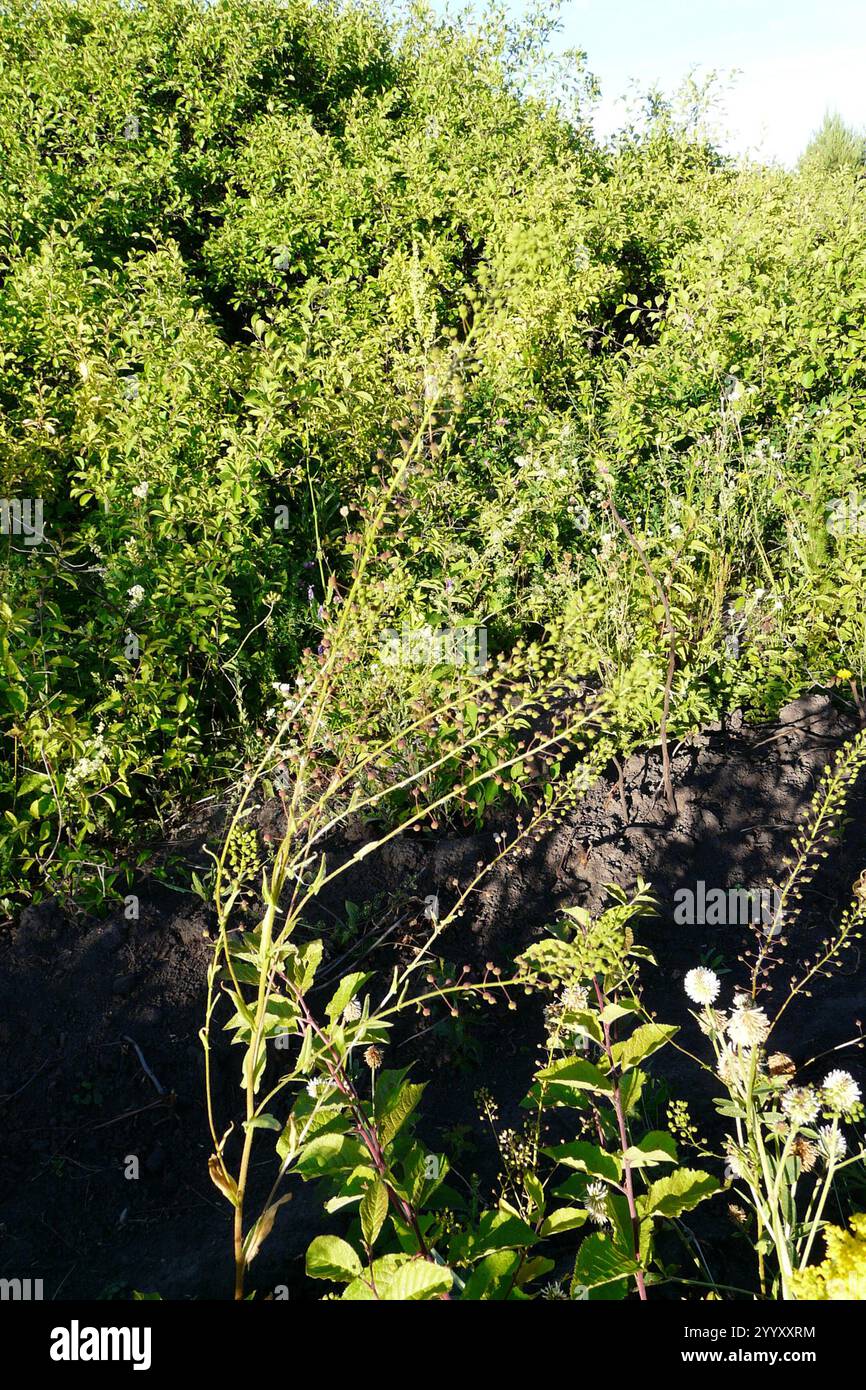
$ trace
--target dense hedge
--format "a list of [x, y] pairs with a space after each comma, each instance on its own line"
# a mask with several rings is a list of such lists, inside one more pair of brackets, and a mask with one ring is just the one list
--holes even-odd
[[[673, 723], [684, 729], [733, 701], [771, 707], [807, 684], [863, 671], [863, 544], [857, 527], [827, 528], [827, 509], [859, 485], [866, 415], [866, 199], [858, 170], [735, 168], [668, 108], [601, 149], [584, 122], [591, 85], [576, 55], [557, 72], [545, 59], [544, 29], [511, 30], [494, 16], [475, 32], [446, 26], [420, 11], [399, 26], [370, 6], [299, 0], [7, 1], [0, 10], [0, 365], [2, 496], [43, 500], [45, 536], [3, 538], [2, 687], [7, 751], [0, 773], [7, 829], [0, 865], [7, 892], [95, 879], [101, 892], [147, 822], [238, 771], [269, 717], [272, 691], [322, 638], [350, 556], [355, 518], [426, 391], [448, 388], [456, 349], [471, 334], [442, 445], [412, 483], [389, 550], [374, 573], [381, 621], [466, 619], [487, 624], [493, 648], [561, 617], [578, 666], [617, 691], [622, 744], [651, 736], [659, 712], [666, 645], [652, 587], [598, 504], [597, 461], [615, 477], [618, 501], [669, 587], [679, 639]], [[347, 704], [382, 697], [383, 674], [361, 665]]]

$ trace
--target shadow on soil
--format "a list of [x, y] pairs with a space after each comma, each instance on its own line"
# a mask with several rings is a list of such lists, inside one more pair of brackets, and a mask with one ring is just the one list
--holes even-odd
[[[211, 921], [201, 901], [143, 885], [139, 921], [73, 922], [51, 903], [28, 909], [4, 937], [0, 1008], [1, 1277], [42, 1278], [45, 1298], [125, 1298], [135, 1289], [160, 1292], [166, 1298], [224, 1298], [230, 1295], [229, 1209], [206, 1175], [210, 1144], [203, 1105], [203, 1062], [199, 1040]], [[746, 977], [738, 958], [748, 940], [740, 929], [674, 924], [674, 893], [682, 887], [764, 888], [775, 880], [796, 819], [832, 752], [857, 730], [853, 720], [823, 697], [812, 696], [787, 708], [773, 726], [712, 728], [682, 744], [673, 762], [679, 812], [674, 822], [663, 807], [656, 756], [634, 757], [624, 766], [626, 821], [616, 779], [603, 780], [523, 858], [489, 877], [460, 925], [442, 939], [442, 951], [453, 964], [507, 963], [568, 903], [601, 908], [607, 882], [631, 888], [639, 875], [650, 881], [661, 906], [659, 918], [641, 930], [659, 965], [645, 976], [646, 1001], [662, 1021], [682, 1024], [682, 1042], [700, 1052], [701, 1036], [687, 1013], [681, 978], [703, 958], [723, 972], [723, 995]], [[541, 1040], [540, 1004], [530, 999], [516, 1013], [487, 1009], [460, 1029], [439, 1027], [397, 1040], [387, 1065], [414, 1063], [417, 1078], [430, 1078], [423, 1129], [431, 1145], [451, 1153], [458, 1174], [489, 1173], [491, 1146], [476, 1117], [472, 1094], [481, 1081], [498, 1099], [504, 1124], [516, 1120]], [[399, 837], [341, 881], [338, 896], [321, 904], [325, 935], [347, 900], [360, 904], [397, 894], [402, 921], [372, 959], [384, 966], [418, 937], [424, 896], [436, 892], [445, 906], [478, 860], [492, 857], [495, 833], [510, 824], [502, 812], [482, 834]], [[848, 803], [846, 819], [789, 935], [788, 959], [803, 960], [838, 919], [866, 862], [863, 778]], [[786, 1017], [774, 1042], [801, 1064], [852, 1037], [863, 1008], [866, 967], [853, 950], [842, 968]], [[263, 1295], [280, 1283], [299, 1293], [304, 1248], [321, 1224], [311, 1190], [299, 1188], [253, 1268], [252, 1282]], [[720, 1279], [738, 1268], [737, 1235], [719, 1198], [701, 1209], [700, 1244]], [[673, 1093], [688, 1095], [701, 1122], [713, 1123], [700, 1072], [668, 1049], [665, 1075]], [[227, 1119], [236, 1114], [239, 1095], [234, 1059], [224, 1047], [217, 1058], [217, 1099]], [[261, 1144], [259, 1183], [273, 1179], [272, 1150]], [[860, 1055], [847, 1051], [843, 1063], [864, 1080]], [[130, 1155], [138, 1159], [138, 1179], [126, 1178]]]

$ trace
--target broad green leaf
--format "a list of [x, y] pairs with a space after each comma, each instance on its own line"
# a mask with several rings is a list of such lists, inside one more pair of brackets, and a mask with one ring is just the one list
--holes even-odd
[[571, 1207], [562, 1207], [554, 1210], [545, 1220], [539, 1229], [542, 1237], [554, 1235], [577, 1228], [583, 1225], [589, 1217], [585, 1208]]
[[574, 1273], [574, 1282], [591, 1290], [612, 1286], [611, 1291], [617, 1297], [625, 1296], [621, 1281], [626, 1280], [640, 1268], [635, 1261], [617, 1248], [604, 1232], [596, 1232], [585, 1238], [580, 1245], [576, 1259]]
[[418, 1301], [439, 1298], [451, 1292], [453, 1281], [451, 1271], [446, 1267], [425, 1259], [418, 1258], [402, 1263], [379, 1296], [389, 1301]]
[[628, 1149], [625, 1156], [633, 1168], [648, 1168], [662, 1163], [677, 1162], [676, 1142], [668, 1131], [649, 1131], [639, 1142]]
[[703, 1171], [682, 1168], [652, 1184], [646, 1194], [637, 1201], [638, 1208], [642, 1214], [675, 1217], [686, 1211], [691, 1210], [707, 1197], [719, 1190], [720, 1184], [713, 1176]]
[[384, 1109], [379, 1116], [379, 1132], [382, 1145], [387, 1146], [394, 1138], [419, 1102], [425, 1088], [424, 1084], [403, 1083], [389, 1099]]
[[[375, 1282], [377, 1291], [381, 1288], [385, 1288], [396, 1271], [409, 1257], [401, 1253], [391, 1253], [374, 1260], [372, 1267], [372, 1278]], [[377, 1301], [377, 1295], [372, 1288], [370, 1271], [366, 1269], [344, 1289], [341, 1298], [348, 1301]]]
[[304, 1145], [301, 1154], [296, 1163], [296, 1170], [306, 1177], [318, 1176], [326, 1172], [333, 1172], [353, 1166], [361, 1160], [364, 1151], [358, 1141], [346, 1135], [337, 1133], [326, 1133], [316, 1136]]
[[611, 1052], [615, 1064], [624, 1071], [640, 1063], [668, 1042], [679, 1030], [676, 1026], [662, 1025], [651, 1022], [639, 1025], [628, 1039], [613, 1045]]
[[583, 1141], [577, 1141], [544, 1149], [545, 1155], [564, 1165], [617, 1184], [622, 1176], [622, 1166], [619, 1156], [606, 1152], [596, 1145]]
[[558, 1086], [567, 1086], [599, 1093], [610, 1093], [613, 1089], [613, 1081], [596, 1066], [583, 1058], [570, 1057], [561, 1059], [549, 1067], [537, 1073], [537, 1080], [541, 1082], [556, 1082]]
[[461, 1295], [461, 1301], [496, 1301], [508, 1298], [514, 1289], [516, 1275], [521, 1265], [521, 1257], [518, 1251], [502, 1250], [489, 1255], [479, 1263], [466, 1283]]
[[307, 1275], [312, 1278], [344, 1282], [353, 1279], [361, 1273], [362, 1265], [359, 1256], [349, 1243], [331, 1234], [315, 1237], [307, 1250], [305, 1266]]
[[467, 1231], [457, 1236], [452, 1247], [452, 1255], [462, 1262], [478, 1260], [491, 1253], [506, 1249], [527, 1248], [536, 1243], [538, 1238], [532, 1228], [520, 1216], [513, 1212], [497, 1209], [485, 1211], [481, 1216], [474, 1231]]

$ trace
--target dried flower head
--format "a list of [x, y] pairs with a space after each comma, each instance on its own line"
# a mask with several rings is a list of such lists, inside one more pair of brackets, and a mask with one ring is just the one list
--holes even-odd
[[803, 1171], [808, 1172], [812, 1170], [819, 1156], [819, 1149], [817, 1145], [800, 1135], [794, 1142], [791, 1149], [792, 1154], [799, 1160]]
[[770, 1076], [779, 1078], [792, 1077], [796, 1074], [796, 1065], [787, 1053], [777, 1052], [769, 1056], [767, 1066]]
[[374, 1045], [370, 1045], [364, 1052], [364, 1060], [367, 1066], [371, 1070], [375, 1070], [382, 1067], [383, 1055], [380, 1049]]

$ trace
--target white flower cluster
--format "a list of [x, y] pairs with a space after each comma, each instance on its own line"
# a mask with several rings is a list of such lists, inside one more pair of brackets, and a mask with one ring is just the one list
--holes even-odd
[[[775, 1053], [764, 1063], [770, 1075], [785, 1083], [777, 1102], [782, 1112], [782, 1133], [790, 1126], [791, 1137], [802, 1131], [794, 1148], [807, 1170], [819, 1155], [829, 1165], [841, 1162], [847, 1150], [847, 1141], [838, 1128], [839, 1118], [855, 1118], [860, 1114], [861, 1090], [851, 1073], [840, 1069], [830, 1071], [819, 1086], [790, 1084], [795, 1066], [785, 1054]], [[698, 1020], [703, 1031], [715, 1038], [718, 1053], [717, 1074], [728, 1090], [745, 1096], [753, 1082], [759, 1065], [757, 1050], [766, 1042], [771, 1026], [766, 1014], [748, 994], [736, 994], [730, 1016], [713, 1008], [720, 991], [720, 982], [716, 973], [705, 967], [696, 967], [687, 973], [684, 983], [685, 993], [702, 1011]], [[822, 1111], [833, 1119], [833, 1123], [820, 1126], [817, 1131], [811, 1130]], [[730, 1166], [735, 1175], [744, 1176], [739, 1165], [729, 1156]], [[766, 1080], [763, 1065], [760, 1074]]]
[[90, 780], [102, 770], [109, 753], [109, 748], [100, 728], [96, 736], [86, 748], [79, 760], [71, 767], [65, 778], [65, 791], [70, 792], [75, 792], [81, 784]]
[[610, 1223], [607, 1200], [608, 1192], [606, 1184], [598, 1179], [588, 1183], [584, 1198], [585, 1207], [592, 1222], [600, 1226]]
[[763, 1009], [754, 1004], [749, 996], [742, 994], [735, 996], [733, 1009], [729, 1017], [710, 1008], [717, 999], [720, 989], [720, 980], [713, 970], [703, 967], [695, 967], [687, 973], [684, 983], [685, 992], [692, 1001], [706, 1010], [714, 1031], [725, 1031], [731, 1044], [739, 1048], [748, 1049], [760, 1046], [766, 1040], [770, 1030], [770, 1022]]

